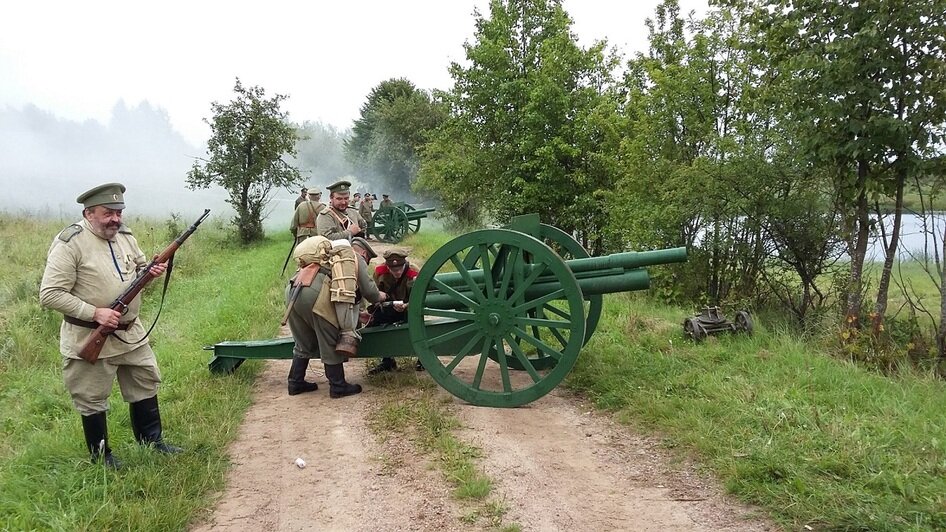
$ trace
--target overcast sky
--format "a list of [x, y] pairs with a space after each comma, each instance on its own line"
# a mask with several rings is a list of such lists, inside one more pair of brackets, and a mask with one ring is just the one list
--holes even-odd
[[[89, 2], [32, 0], [5, 3], [0, 21], [0, 107], [32, 104], [66, 119], [108, 122], [112, 108], [120, 98], [131, 106], [145, 100], [166, 110], [174, 127], [195, 145], [203, 145], [210, 133], [202, 119], [210, 115], [210, 101], [229, 102], [236, 76], [246, 85], [260, 85], [270, 94], [288, 94], [284, 107], [293, 121], [318, 120], [343, 128], [349, 128], [371, 88], [390, 77], [406, 77], [421, 89], [448, 88], [452, 84], [447, 69], [451, 61], [464, 60], [462, 44], [474, 36], [474, 8], [487, 12], [487, 0], [423, 0], [330, 2], [271, 0], [265, 2], [166, 0], [162, 2], [98, 1]], [[574, 30], [583, 46], [605, 37], [626, 56], [646, 48], [645, 18], [652, 17], [658, 0], [565, 0], [564, 5], [574, 21]], [[706, 13], [706, 0], [681, 0], [682, 12]]]

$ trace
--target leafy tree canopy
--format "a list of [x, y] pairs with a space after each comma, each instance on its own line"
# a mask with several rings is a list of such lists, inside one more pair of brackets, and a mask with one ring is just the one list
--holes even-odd
[[211, 127], [212, 135], [208, 143], [209, 159], [196, 161], [187, 177], [188, 186], [192, 189], [207, 188], [216, 183], [229, 193], [228, 201], [236, 211], [235, 224], [242, 242], [247, 243], [263, 237], [262, 221], [264, 209], [277, 189], [301, 186], [302, 180], [299, 171], [284, 160], [284, 156], [295, 157], [296, 129], [287, 120], [287, 114], [280, 109], [280, 102], [287, 97], [281, 94], [268, 99], [263, 89], [257, 86], [245, 88], [237, 77], [234, 89], [236, 97], [228, 104], [212, 103], [213, 117], [206, 121]]
[[441, 194], [445, 202], [459, 201], [447, 210], [457, 213], [470, 213], [470, 204], [483, 208], [500, 221], [514, 214], [538, 211], [544, 221], [569, 231], [578, 228], [585, 243], [600, 250], [606, 215], [601, 208], [601, 196], [611, 191], [614, 180], [614, 155], [619, 139], [614, 123], [618, 119], [612, 72], [618, 60], [606, 50], [606, 42], [598, 42], [587, 49], [580, 47], [571, 29], [572, 22], [558, 0], [493, 0], [488, 18], [477, 14], [475, 42], [465, 44], [467, 66], [455, 63], [449, 69], [456, 84], [447, 98], [453, 116], [426, 149], [420, 184]]
[[371, 90], [366, 102], [361, 108], [360, 117], [355, 121], [351, 136], [345, 143], [346, 154], [357, 170], [367, 173], [367, 179], [390, 191], [399, 197], [409, 196], [419, 165], [419, 153], [427, 141], [429, 132], [437, 128], [446, 118], [446, 107], [405, 78], [385, 80]]

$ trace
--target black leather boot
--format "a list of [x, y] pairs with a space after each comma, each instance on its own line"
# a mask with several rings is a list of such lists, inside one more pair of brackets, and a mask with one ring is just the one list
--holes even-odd
[[104, 411], [95, 414], [82, 416], [82, 424], [87, 448], [89, 451], [92, 462], [98, 462], [101, 457], [106, 466], [113, 469], [119, 469], [123, 466], [120, 461], [112, 455], [111, 450], [108, 445], [106, 412]]
[[348, 383], [345, 378], [344, 368], [342, 364], [336, 364], [332, 365], [324, 364], [325, 373], [330, 386], [329, 394], [331, 398], [339, 398], [360, 393], [362, 389], [361, 385]]
[[135, 402], [130, 404], [130, 419], [135, 438], [138, 443], [151, 446], [156, 451], [166, 454], [174, 454], [182, 452], [181, 448], [167, 444], [163, 441], [161, 420], [157, 396]]
[[309, 359], [305, 358], [293, 357], [288, 377], [288, 393], [290, 396], [308, 392], [316, 391], [318, 387], [317, 383], [304, 381], [307, 368], [309, 364]]
[[375, 367], [368, 371], [368, 375], [376, 375], [383, 372], [389, 372], [393, 371], [397, 369], [397, 364], [393, 358], [386, 357], [381, 359], [381, 360]]

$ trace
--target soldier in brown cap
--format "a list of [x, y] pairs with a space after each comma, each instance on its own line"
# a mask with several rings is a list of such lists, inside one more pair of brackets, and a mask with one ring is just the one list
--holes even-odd
[[[162, 453], [171, 454], [182, 450], [164, 442], [157, 396], [161, 376], [154, 353], [150, 347], [145, 330], [138, 318], [141, 298], [139, 294], [123, 312], [110, 309], [112, 301], [133, 283], [137, 275], [149, 262], [132, 233], [122, 222], [124, 185], [108, 182], [78, 196], [77, 202], [84, 205], [82, 220], [67, 227], [54, 238], [48, 252], [46, 265], [40, 289], [40, 304], [64, 314], [60, 330], [60, 351], [63, 357], [64, 382], [81, 417], [86, 443], [93, 461], [103, 460], [106, 465], [118, 469], [121, 463], [112, 455], [108, 442], [106, 415], [109, 395], [116, 376], [124, 399], [130, 404], [131, 424], [136, 441]], [[117, 330], [106, 339], [97, 363], [89, 363], [78, 356], [81, 347], [89, 336], [100, 324]], [[163, 275], [167, 263], [153, 265], [148, 272], [155, 277]]]
[[392, 200], [390, 199], [388, 194], [382, 194], [382, 199], [379, 205], [379, 210], [388, 208], [393, 207], [394, 204]]
[[331, 240], [345, 239], [350, 241], [353, 236], [362, 236], [366, 224], [357, 211], [349, 205], [351, 182], [342, 180], [335, 183], [326, 188], [330, 191], [329, 206], [322, 211], [317, 218], [317, 233]]
[[296, 239], [296, 245], [304, 239], [317, 234], [316, 221], [317, 216], [326, 206], [319, 201], [321, 197], [321, 191], [314, 187], [308, 189], [307, 194], [307, 200], [300, 203], [298, 203], [291, 222], [290, 231]]
[[[420, 272], [407, 261], [408, 253], [404, 248], [392, 248], [382, 254], [386, 262], [375, 267], [374, 280], [379, 289], [388, 294], [391, 304], [377, 305], [371, 310], [372, 318], [368, 325], [376, 325], [406, 322], [408, 317], [408, 303], [415, 278]], [[396, 363], [393, 358], [384, 357], [376, 367], [369, 371], [369, 375], [396, 369]], [[424, 369], [419, 360], [414, 368], [419, 371]]]

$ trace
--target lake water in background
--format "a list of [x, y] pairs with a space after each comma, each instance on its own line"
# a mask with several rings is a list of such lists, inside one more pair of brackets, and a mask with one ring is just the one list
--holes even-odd
[[[943, 233], [946, 228], [946, 212], [939, 212], [926, 217], [927, 226], [924, 231], [924, 218], [917, 215], [911, 214], [903, 214], [902, 219], [900, 241], [898, 247], [898, 254], [901, 261], [921, 260], [926, 252], [933, 256], [934, 247], [938, 249], [942, 260], [942, 239]], [[867, 260], [883, 262], [884, 258], [883, 242], [878, 230], [871, 240], [867, 254]], [[883, 220], [888, 236], [893, 224], [893, 215], [887, 215]]]
[[[942, 235], [946, 227], [946, 212], [941, 212], [927, 218], [927, 223], [933, 226], [929, 228], [936, 236], [935, 245], [932, 236], [924, 233], [923, 218], [913, 214], [904, 214], [902, 219], [901, 238], [898, 248], [899, 257], [901, 261], [917, 260], [923, 257], [925, 241], [929, 240], [929, 246], [935, 246], [941, 250]], [[264, 222], [264, 226], [267, 230], [288, 231], [289, 221], [294, 211], [294, 198], [279, 198], [270, 203], [268, 215]], [[872, 237], [867, 254], [867, 260], [882, 262], [884, 257], [883, 244], [878, 233]], [[422, 221], [422, 229], [442, 228], [442, 223], [434, 217], [429, 217]], [[884, 226], [888, 228], [888, 235], [893, 223], [892, 214], [883, 218]], [[233, 210], [227, 205], [218, 215], [233, 215], [228, 212]], [[932, 247], [928, 248], [932, 253]]]

